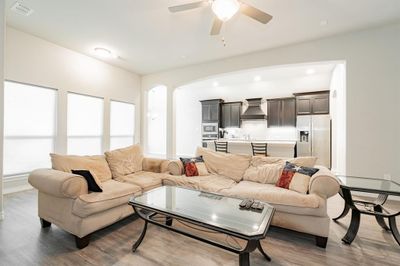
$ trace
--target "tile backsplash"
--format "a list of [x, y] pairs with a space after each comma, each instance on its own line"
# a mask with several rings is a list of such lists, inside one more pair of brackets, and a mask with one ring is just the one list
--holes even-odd
[[242, 125], [241, 128], [228, 128], [224, 129], [228, 132], [225, 136], [227, 138], [231, 138], [257, 140], [296, 140], [297, 136], [297, 132], [295, 127], [283, 127], [267, 128], [267, 121], [263, 120], [249, 120], [247, 121], [242, 121]]

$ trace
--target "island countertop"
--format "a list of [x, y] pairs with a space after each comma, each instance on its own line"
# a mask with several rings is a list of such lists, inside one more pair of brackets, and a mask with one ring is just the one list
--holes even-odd
[[[228, 142], [228, 151], [231, 153], [244, 154], [248, 154], [252, 155], [252, 150], [251, 143], [267, 143], [267, 152], [268, 156], [281, 157], [286, 157], [291, 158], [295, 156], [295, 149], [297, 141], [293, 140], [255, 140], [233, 139], [220, 139], [217, 141], [224, 141]], [[207, 141], [207, 147], [211, 149], [215, 149], [214, 141]]]

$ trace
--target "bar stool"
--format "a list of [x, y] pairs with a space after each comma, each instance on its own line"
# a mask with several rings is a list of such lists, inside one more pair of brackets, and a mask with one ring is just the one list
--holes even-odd
[[219, 152], [223, 152], [228, 153], [228, 142], [224, 142], [214, 141], [215, 147], [215, 151]]
[[267, 156], [267, 143], [253, 143], [253, 142], [251, 143], [253, 154], [253, 156], [258, 156], [256, 155], [263, 156]]

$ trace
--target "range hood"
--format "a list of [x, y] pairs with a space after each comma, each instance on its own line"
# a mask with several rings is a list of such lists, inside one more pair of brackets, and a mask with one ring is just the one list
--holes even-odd
[[267, 118], [266, 114], [264, 112], [261, 108], [262, 98], [253, 98], [251, 99], [246, 99], [246, 100], [248, 103], [248, 107], [246, 111], [241, 115], [241, 119], [244, 120], [266, 120]]

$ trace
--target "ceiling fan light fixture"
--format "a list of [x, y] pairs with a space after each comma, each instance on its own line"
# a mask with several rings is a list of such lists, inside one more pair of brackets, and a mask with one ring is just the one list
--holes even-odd
[[213, 0], [211, 8], [215, 15], [222, 21], [227, 21], [235, 15], [238, 11], [240, 7], [240, 3], [236, 0]]

